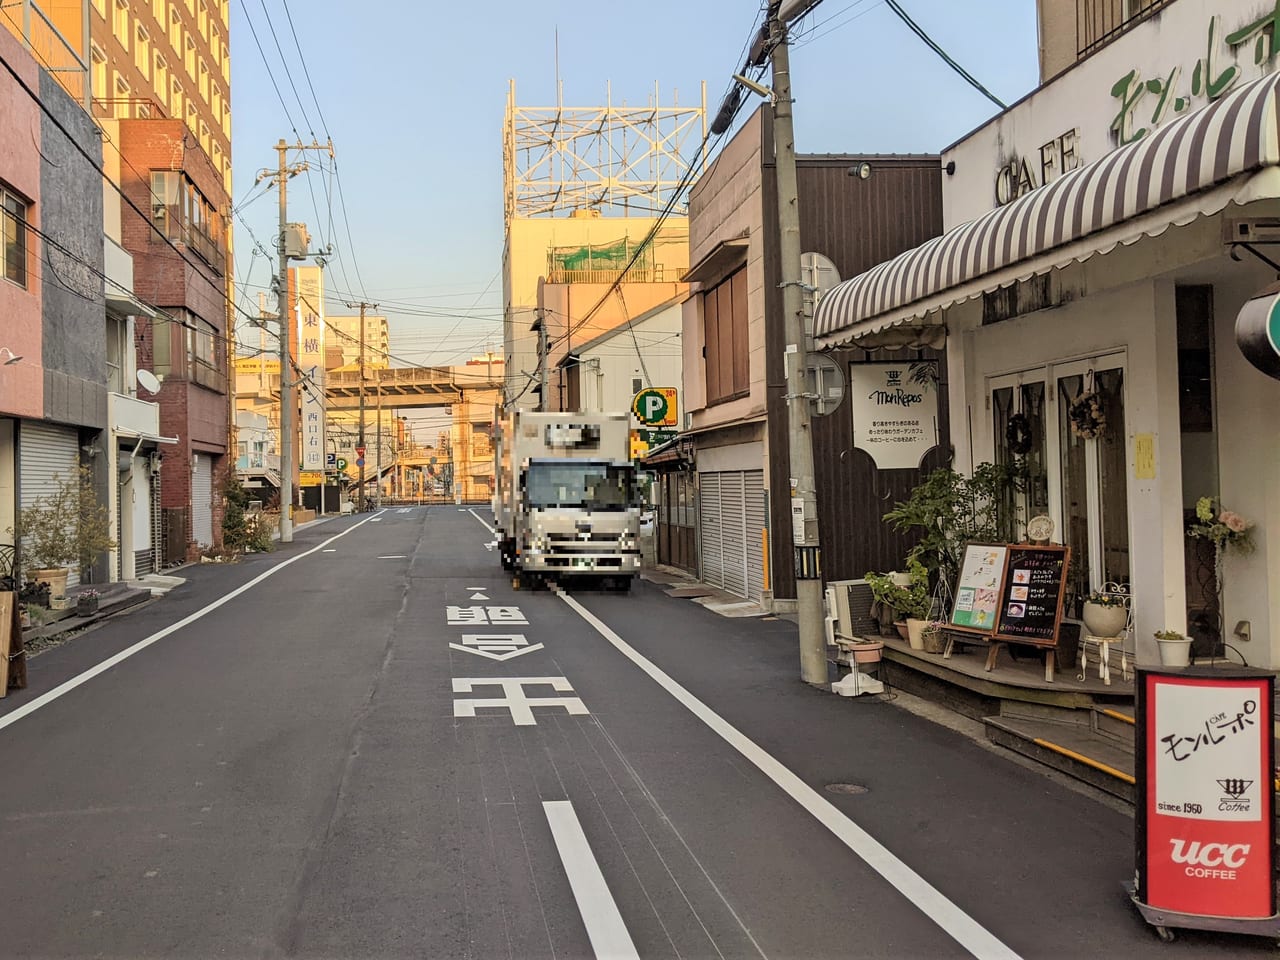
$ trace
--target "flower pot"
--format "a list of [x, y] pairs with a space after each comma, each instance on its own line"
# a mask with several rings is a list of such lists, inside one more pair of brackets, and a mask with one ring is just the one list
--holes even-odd
[[1158, 646], [1161, 664], [1165, 666], [1188, 666], [1190, 662], [1190, 654], [1192, 642], [1191, 638], [1167, 639], [1156, 637]]
[[48, 583], [50, 588], [50, 597], [55, 598], [65, 596], [67, 580], [69, 573], [69, 568], [48, 568], [30, 571], [33, 581]]
[[909, 641], [909, 635], [908, 624], [904, 621], [897, 621], [893, 624], [897, 632], [901, 639]]
[[70, 600], [64, 596], [55, 596], [50, 598], [50, 610], [62, 610], [67, 609], [70, 605]]
[[855, 642], [852, 647], [852, 652], [855, 663], [875, 663], [881, 660], [884, 645], [880, 640]]
[[99, 597], [78, 597], [76, 605], [77, 615], [83, 617], [91, 616], [99, 610]]
[[924, 652], [936, 655], [939, 655], [945, 652], [946, 644], [946, 638], [944, 632], [939, 628], [926, 629], [923, 633], [923, 646]]
[[1127, 623], [1128, 615], [1125, 606], [1106, 606], [1085, 601], [1082, 616], [1088, 635], [1104, 638], [1120, 637]]
[[922, 619], [908, 618], [906, 624], [908, 633], [907, 638], [912, 649], [922, 651], [924, 650], [924, 632], [930, 622]]

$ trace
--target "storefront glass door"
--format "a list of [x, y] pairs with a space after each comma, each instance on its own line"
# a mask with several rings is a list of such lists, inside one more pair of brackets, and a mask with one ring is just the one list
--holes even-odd
[[[1067, 595], [1067, 614], [1078, 617], [1079, 607], [1088, 593], [1108, 582], [1127, 584], [1130, 580], [1124, 380], [1124, 357], [1119, 354], [1092, 360], [1049, 365], [989, 380], [996, 463], [1008, 463], [1021, 456], [1026, 488], [1015, 495], [1014, 508], [1021, 524], [1035, 514], [1046, 513], [1054, 520], [1056, 538], [1073, 548]], [[1072, 403], [1088, 393], [1097, 394], [1096, 422], [1072, 425]]]

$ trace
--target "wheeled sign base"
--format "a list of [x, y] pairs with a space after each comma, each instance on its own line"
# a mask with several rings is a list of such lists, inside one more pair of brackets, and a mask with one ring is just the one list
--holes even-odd
[[1231, 933], [1274, 938], [1280, 948], [1280, 915], [1257, 919], [1226, 918], [1177, 912], [1153, 907], [1143, 903], [1138, 898], [1134, 881], [1126, 881], [1122, 885], [1126, 893], [1145, 921], [1152, 926], [1163, 941], [1170, 942], [1174, 939], [1174, 929], [1192, 929]]

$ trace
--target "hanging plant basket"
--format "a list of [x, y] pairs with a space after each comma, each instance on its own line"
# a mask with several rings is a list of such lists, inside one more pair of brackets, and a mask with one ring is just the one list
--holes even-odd
[[1094, 439], [1104, 434], [1107, 424], [1102, 397], [1096, 390], [1090, 390], [1077, 396], [1071, 403], [1068, 411], [1072, 434], [1083, 439]]

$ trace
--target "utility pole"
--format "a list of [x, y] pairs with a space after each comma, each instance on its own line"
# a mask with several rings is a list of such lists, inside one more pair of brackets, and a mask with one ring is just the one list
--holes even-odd
[[[365, 421], [366, 400], [365, 395], [365, 382], [367, 377], [366, 362], [366, 310], [377, 309], [378, 304], [363, 302], [357, 303], [345, 303], [349, 309], [358, 307], [360, 311], [359, 364], [359, 421], [357, 445], [357, 461], [365, 459], [358, 449], [366, 449]], [[358, 496], [359, 511], [363, 512], [368, 507], [365, 487], [365, 472], [363, 464], [358, 464], [359, 475]]]
[[260, 173], [257, 180], [274, 179], [279, 192], [278, 274], [277, 279], [281, 410], [280, 415], [280, 452], [281, 476], [279, 532], [281, 543], [293, 542], [292, 512], [294, 495], [293, 484], [295, 430], [293, 420], [296, 403], [294, 388], [298, 382], [291, 378], [292, 366], [290, 338], [291, 330], [288, 284], [288, 264], [290, 259], [305, 259], [309, 254], [305, 252], [289, 254], [287, 240], [287, 180], [309, 168], [305, 161], [290, 166], [287, 155], [289, 150], [325, 150], [333, 157], [332, 143], [321, 145], [314, 141], [310, 146], [300, 142], [289, 144], [281, 138], [275, 148], [279, 154], [277, 171]]
[[787, 27], [774, 8], [769, 21], [774, 112], [774, 136], [780, 240], [779, 247], [784, 320], [785, 358], [794, 551], [802, 680], [810, 684], [826, 687], [829, 682], [823, 614], [819, 532], [807, 360], [808, 339], [804, 321], [800, 229]]
[[814, 8], [821, 0], [770, 0], [766, 25], [752, 46], [742, 74], [770, 59], [773, 89], [766, 88], [742, 75], [734, 75], [737, 82], [723, 103], [711, 127], [713, 134], [722, 134], [729, 128], [740, 104], [743, 87], [770, 98], [773, 109], [773, 132], [779, 229], [780, 286], [782, 290], [790, 484], [790, 500], [799, 632], [801, 678], [811, 685], [827, 687], [829, 680], [824, 629], [819, 535], [807, 358], [809, 343], [804, 319], [799, 210], [793, 124], [793, 106], [786, 25]]
[[549, 384], [548, 370], [549, 350], [545, 311], [541, 306], [537, 310], [539, 338], [539, 354], [540, 388], [539, 411], [543, 412], [547, 410], [547, 400]]
[[376, 437], [376, 485], [375, 502], [378, 509], [382, 508], [382, 404], [381, 387], [382, 371], [380, 367], [376, 384], [376, 393], [377, 401], [376, 406], [377, 414]]

